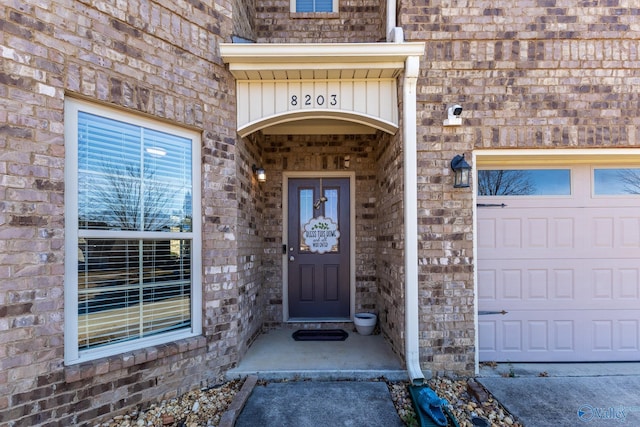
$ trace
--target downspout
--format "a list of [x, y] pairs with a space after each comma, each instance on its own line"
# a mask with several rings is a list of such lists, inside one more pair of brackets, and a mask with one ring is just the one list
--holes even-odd
[[424, 376], [420, 365], [419, 354], [419, 325], [418, 276], [417, 183], [417, 119], [416, 104], [417, 80], [419, 73], [419, 56], [410, 56], [406, 58], [403, 85], [403, 113], [404, 173], [404, 209], [405, 275], [405, 355], [408, 374], [412, 383], [418, 385], [424, 383]]
[[396, 0], [387, 0], [387, 5], [386, 36], [387, 42], [403, 43], [404, 39], [402, 27], [397, 27], [396, 18]]

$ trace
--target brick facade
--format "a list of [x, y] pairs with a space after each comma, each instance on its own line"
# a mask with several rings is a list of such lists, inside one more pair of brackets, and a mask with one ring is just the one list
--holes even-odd
[[[226, 1], [196, 2], [180, 4], [139, 2], [109, 3], [97, 2], [53, 1], [43, 4], [11, 2], [0, 7], [2, 66], [0, 72], [0, 148], [1, 197], [0, 246], [0, 325], [0, 420], [15, 425], [80, 425], [132, 407], [220, 381], [220, 376], [237, 361], [240, 336], [255, 334], [256, 327], [249, 323], [239, 328], [238, 312], [256, 313], [250, 306], [259, 266], [238, 262], [254, 244], [244, 231], [244, 218], [238, 213], [241, 197], [254, 197], [250, 172], [243, 178], [236, 170], [235, 101], [234, 82], [216, 55], [218, 42], [231, 33], [231, 5]], [[80, 97], [202, 131], [203, 233], [203, 293], [205, 318], [203, 336], [67, 367], [63, 363], [64, 223], [64, 158], [63, 109], [65, 97]]]
[[[452, 189], [449, 162], [454, 155], [484, 148], [602, 148], [638, 146], [638, 86], [634, 84], [640, 75], [639, 8], [618, 0], [575, 3], [569, 0], [546, 0], [519, 2], [503, 7], [477, 0], [437, 7], [404, 0], [399, 2], [398, 25], [403, 27], [406, 41], [426, 41], [426, 51], [418, 84], [418, 161], [419, 188], [421, 362], [435, 373], [473, 372], [474, 359], [473, 264], [472, 196], [471, 191]], [[447, 105], [464, 105], [463, 127], [442, 127]]]
[[[220, 59], [217, 46], [235, 36], [267, 43], [331, 43], [384, 41], [386, 27], [384, 2], [369, 0], [341, 0], [337, 14], [290, 14], [288, 0], [196, 0], [188, 2], [107, 2], [52, 0], [37, 5], [12, 0], [0, 7], [0, 341], [0, 419], [10, 425], [82, 425], [219, 381], [222, 374], [237, 363], [262, 328], [279, 326], [282, 318], [282, 179], [283, 170], [340, 170], [347, 154], [356, 173], [356, 309], [379, 312], [383, 334], [398, 354], [404, 355], [403, 167], [402, 135], [272, 136], [259, 133], [240, 139], [236, 133], [235, 81]], [[472, 189], [453, 189], [449, 162], [454, 155], [484, 148], [606, 148], [639, 146], [640, 9], [618, 0], [576, 2], [572, 0], [518, 1], [504, 8], [476, 0], [433, 6], [414, 1], [398, 0], [398, 25], [403, 27], [406, 40], [426, 42], [418, 86], [418, 183], [420, 360], [423, 368], [437, 374], [470, 375], [475, 367]], [[189, 128], [202, 133], [203, 336], [72, 366], [63, 366], [64, 313], [64, 99], [78, 97]], [[442, 127], [446, 107], [454, 103], [464, 105], [463, 127]], [[250, 166], [263, 164], [269, 176], [267, 183], [257, 183]]]
[[256, 22], [255, 31], [258, 43], [352, 43], [375, 42], [386, 40], [386, 2], [367, 0], [340, 0], [338, 13], [290, 13], [290, 0], [265, 0], [256, 2]]

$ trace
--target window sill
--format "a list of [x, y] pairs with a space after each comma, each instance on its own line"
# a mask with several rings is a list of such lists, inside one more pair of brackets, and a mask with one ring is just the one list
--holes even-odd
[[206, 348], [206, 338], [203, 336], [197, 336], [183, 339], [165, 344], [162, 344], [103, 358], [69, 366], [65, 366], [64, 371], [66, 383], [71, 383], [116, 371], [128, 368], [132, 366], [145, 363], [186, 352]]
[[340, 14], [337, 12], [290, 12], [290, 18], [295, 19], [336, 19], [340, 17]]

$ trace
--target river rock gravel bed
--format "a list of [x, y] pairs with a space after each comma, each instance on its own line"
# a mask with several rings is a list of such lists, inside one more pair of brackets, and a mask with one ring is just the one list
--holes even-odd
[[[489, 421], [492, 427], [510, 426], [515, 427], [523, 426], [489, 394], [473, 380], [440, 378], [435, 378], [427, 381], [427, 385], [435, 391], [439, 397], [446, 399], [449, 403], [452, 411], [461, 427], [473, 427], [480, 424], [471, 423], [473, 418], [481, 418]], [[388, 383], [391, 395], [399, 415], [406, 425], [412, 427], [420, 425], [414, 410], [408, 388], [408, 383], [404, 382]], [[472, 387], [477, 388], [482, 396], [479, 400], [470, 393], [470, 382]]]
[[[142, 411], [133, 411], [125, 415], [118, 415], [105, 422], [94, 425], [98, 427], [206, 427], [218, 426], [221, 417], [243, 384], [241, 380], [227, 382], [213, 388], [189, 392], [177, 398], [154, 404]], [[454, 380], [446, 378], [435, 378], [428, 381], [427, 384], [450, 403], [452, 411], [461, 427], [473, 427], [472, 417], [481, 417], [491, 421], [491, 426], [505, 426], [522, 427], [497, 401], [487, 394], [478, 401], [469, 391], [469, 383], [474, 380]], [[407, 426], [414, 427], [419, 426], [408, 389], [409, 382], [387, 382], [392, 399], [400, 417]]]
[[163, 401], [158, 404], [153, 404], [144, 411], [133, 411], [128, 414], [117, 416], [106, 422], [96, 425], [95, 427], [205, 427], [218, 426], [222, 415], [231, 403], [234, 397], [243, 384], [243, 380], [234, 380], [208, 389], [191, 391], [177, 398]]

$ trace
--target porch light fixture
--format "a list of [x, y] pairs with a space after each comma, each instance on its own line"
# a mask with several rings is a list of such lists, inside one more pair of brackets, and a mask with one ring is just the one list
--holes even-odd
[[466, 161], [464, 155], [456, 155], [451, 161], [451, 168], [454, 172], [454, 188], [466, 188], [470, 186], [470, 173], [471, 167]]
[[259, 182], [265, 182], [266, 180], [266, 174], [264, 168], [260, 167], [259, 167], [254, 164], [252, 168], [253, 173], [255, 174], [258, 181]]

